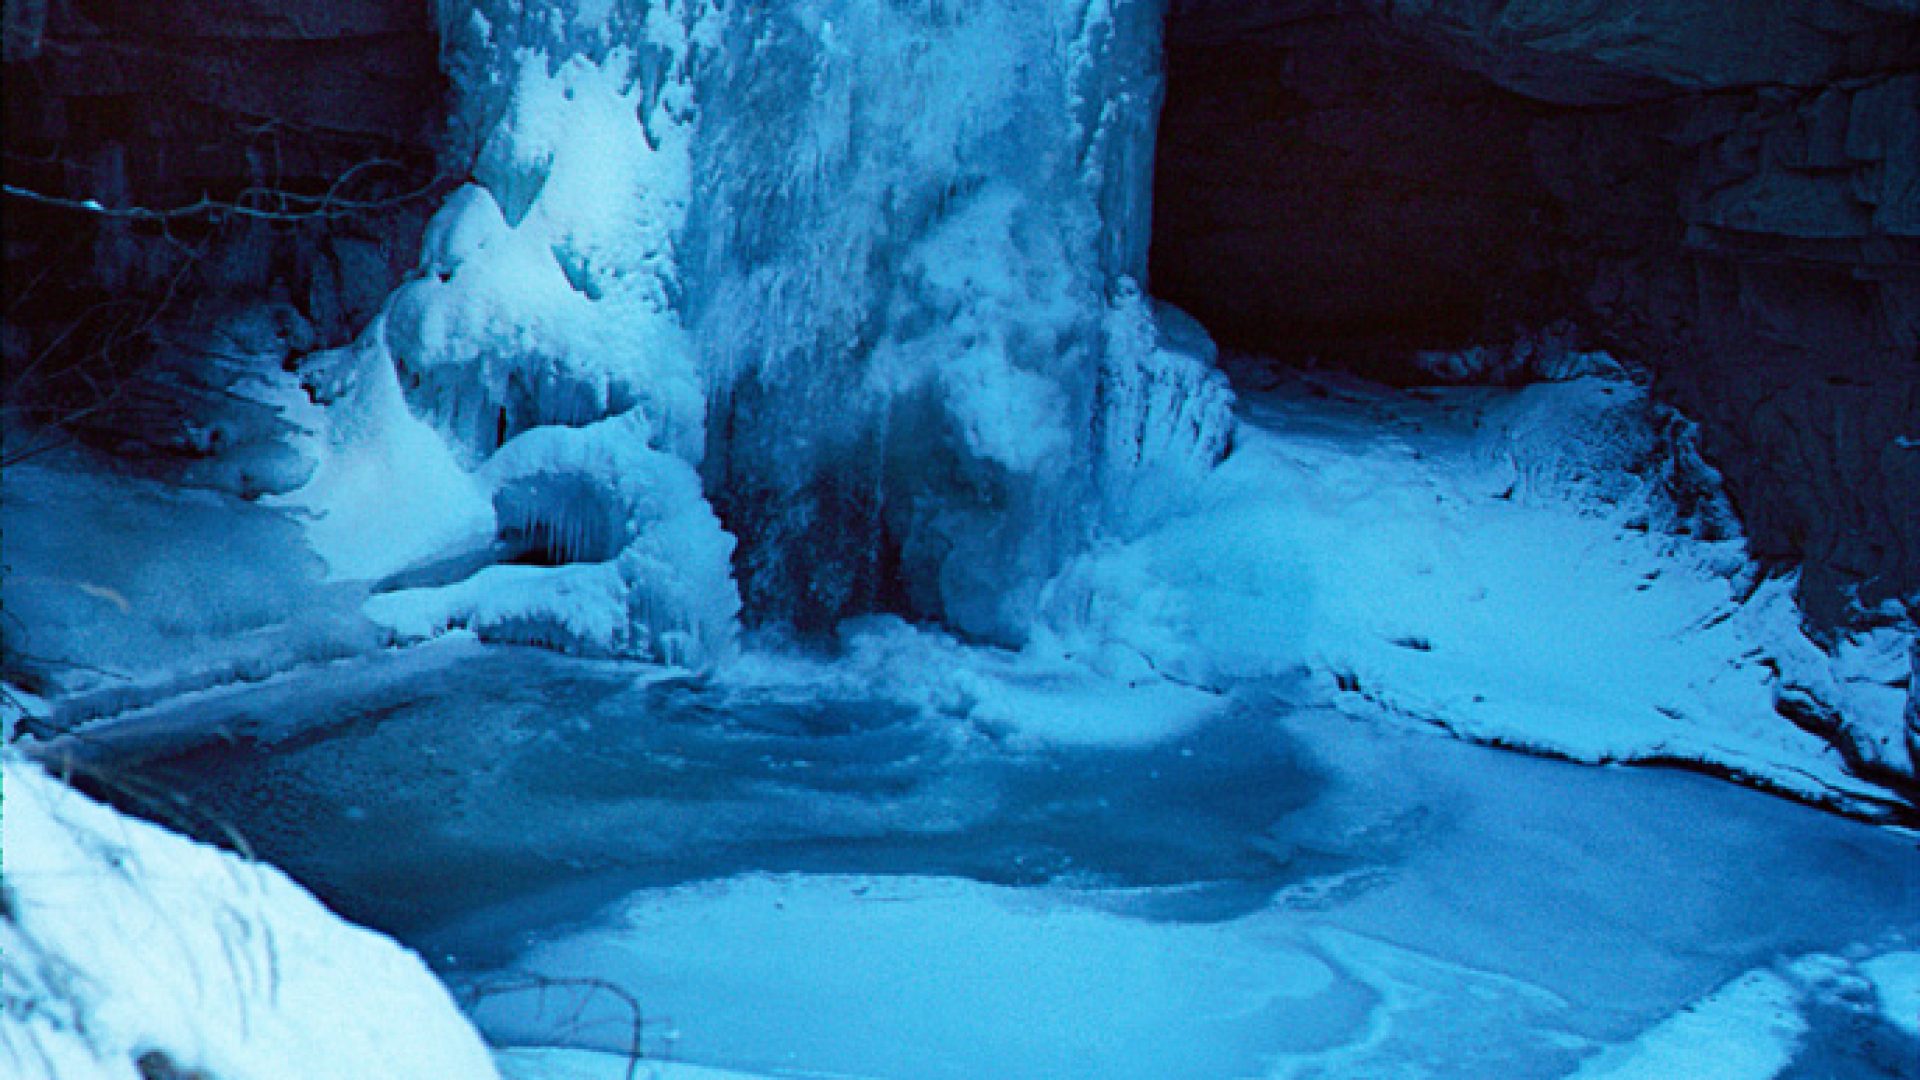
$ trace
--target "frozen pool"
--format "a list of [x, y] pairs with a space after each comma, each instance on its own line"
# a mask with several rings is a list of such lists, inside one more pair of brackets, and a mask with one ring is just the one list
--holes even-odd
[[[157, 753], [142, 769], [187, 793], [196, 818], [225, 822], [343, 912], [420, 948], [458, 988], [491, 987], [507, 971], [606, 980], [643, 1004], [647, 1050], [756, 1074], [862, 1076], [1209, 1076], [1914, 1075], [1920, 1052], [1870, 977], [1875, 959], [1920, 947], [1920, 855], [1912, 835], [1863, 825], [1692, 774], [1550, 763], [1247, 696], [1212, 721], [1144, 746], [1066, 747], [860, 696], [716, 689], [521, 649], [472, 649], [430, 663], [406, 655], [290, 677], [251, 691], [181, 701], [148, 715], [158, 731], [172, 708], [239, 734], [233, 743]], [[560, 989], [486, 995], [475, 1016], [499, 1042], [618, 1049], [631, 1036], [624, 1002]]]

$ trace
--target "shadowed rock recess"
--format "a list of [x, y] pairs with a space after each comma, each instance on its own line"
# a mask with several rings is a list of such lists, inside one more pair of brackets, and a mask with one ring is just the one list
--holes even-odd
[[[177, 0], [6, 0], [4, 25], [6, 373], [0, 384], [9, 419], [57, 420], [83, 439], [173, 476], [193, 479], [193, 464], [225, 452], [227, 438], [271, 443], [279, 433], [272, 411], [235, 402], [252, 365], [275, 363], [288, 353], [350, 341], [417, 257], [424, 221], [448, 186], [435, 180], [446, 109], [430, 5], [414, 0]], [[226, 479], [249, 495], [298, 482], [283, 469], [253, 468], [249, 477]], [[220, 327], [243, 312], [244, 327]]]
[[1816, 622], [1844, 621], [1850, 597], [1870, 605], [1920, 588], [1920, 61], [1920, 4], [1910, 0], [1510, 0], [1175, 0], [1168, 27], [1168, 89], [1157, 154], [1152, 273], [1154, 292], [1190, 310], [1228, 344], [1289, 359], [1349, 365], [1379, 375], [1408, 374], [1411, 352], [1571, 332], [1651, 370], [1658, 394], [1703, 422], [1707, 453], [1723, 471], [1760, 557], [1805, 563], [1804, 598]]

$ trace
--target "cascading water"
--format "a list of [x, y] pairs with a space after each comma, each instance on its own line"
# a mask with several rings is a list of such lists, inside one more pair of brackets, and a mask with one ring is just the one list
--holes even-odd
[[[451, 197], [431, 226], [420, 268], [356, 347], [312, 365], [338, 402], [331, 454], [302, 500], [321, 513], [314, 541], [342, 573], [372, 576], [458, 555], [498, 562], [463, 580], [383, 592], [368, 610], [402, 638], [467, 626], [486, 636], [706, 666], [727, 655], [744, 595], [750, 617], [817, 631], [858, 612], [898, 610], [1005, 643], [1027, 636], [1047, 577], [1104, 530], [1135, 528], [1224, 452], [1232, 417], [1204, 335], [1154, 312], [1142, 295], [1162, 9], [1155, 0], [843, 0], [766, 4], [582, 0], [554, 6], [446, 0], [439, 6], [446, 62], [456, 84], [455, 146], [474, 153], [474, 182]], [[433, 477], [389, 559], [367, 558], [353, 502]]]

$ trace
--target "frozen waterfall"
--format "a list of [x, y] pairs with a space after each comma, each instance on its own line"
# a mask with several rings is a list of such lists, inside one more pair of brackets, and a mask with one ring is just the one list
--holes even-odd
[[[848, 615], [891, 610], [1010, 644], [1027, 636], [1047, 577], [1100, 535], [1144, 528], [1224, 452], [1233, 419], [1204, 332], [1143, 298], [1152, 144], [1160, 94], [1160, 4], [1151, 0], [813, 0], [749, 5], [697, 0], [578, 0], [558, 5], [442, 0], [443, 59], [456, 84], [454, 153], [472, 155], [474, 181], [450, 197], [431, 225], [418, 269], [355, 347], [311, 361], [307, 381], [335, 407], [323, 467], [298, 500], [315, 511], [314, 540], [339, 575], [392, 579], [368, 610], [401, 639], [467, 626], [487, 637], [705, 666], [727, 655], [739, 616], [822, 631]], [[406, 520], [378, 536], [352, 525], [366, 499], [407, 502]]]

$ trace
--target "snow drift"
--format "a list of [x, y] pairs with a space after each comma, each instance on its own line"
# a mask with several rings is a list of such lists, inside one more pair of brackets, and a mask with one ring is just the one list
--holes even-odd
[[419, 958], [386, 939], [343, 923], [277, 870], [230, 856], [117, 813], [60, 784], [38, 768], [9, 754], [0, 765], [5, 791], [4, 874], [0, 876], [0, 1071], [11, 1077], [122, 1079], [203, 1074], [224, 1080], [373, 1077], [483, 1080], [496, 1074], [487, 1049]]

